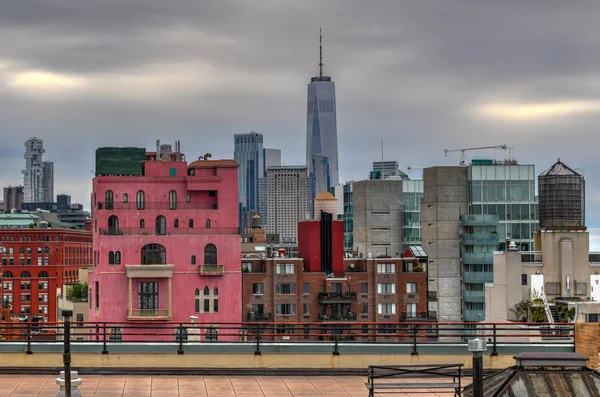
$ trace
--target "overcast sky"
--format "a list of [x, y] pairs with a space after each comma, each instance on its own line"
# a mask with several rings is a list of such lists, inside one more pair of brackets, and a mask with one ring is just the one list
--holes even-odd
[[[306, 85], [317, 71], [319, 26], [323, 27], [325, 72], [336, 81], [340, 180], [365, 179], [373, 161], [380, 158], [380, 138], [385, 140], [385, 159], [398, 160], [402, 167], [458, 164], [457, 152], [445, 158], [443, 149], [508, 144], [521, 164], [535, 164], [538, 175], [559, 157], [571, 167], [585, 170], [587, 185], [587, 224], [593, 228], [600, 227], [600, 179], [597, 169], [600, 115], [600, 1], [517, 0], [489, 1], [463, 0], [381, 0], [370, 2], [362, 0], [217, 0], [104, 0], [2, 1], [0, 14], [0, 128], [2, 165], [0, 179], [3, 185], [22, 183], [24, 141], [33, 135], [44, 139], [47, 160], [55, 160], [55, 193], [67, 192], [88, 208], [95, 149], [101, 146], [137, 145], [153, 149], [156, 138], [167, 144], [179, 139], [189, 160], [210, 151], [214, 158], [232, 157], [233, 134], [254, 131], [264, 133], [266, 147], [281, 148], [285, 164], [304, 164]], [[502, 151], [472, 152], [467, 158], [504, 157]]]

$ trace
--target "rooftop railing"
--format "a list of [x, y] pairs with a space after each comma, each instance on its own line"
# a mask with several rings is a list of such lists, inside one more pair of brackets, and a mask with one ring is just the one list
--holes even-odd
[[169, 228], [162, 228], [158, 230], [152, 227], [144, 228], [131, 228], [127, 227], [121, 228], [98, 228], [98, 234], [106, 236], [126, 236], [139, 235], [144, 236], [149, 235], [153, 236], [172, 235], [213, 235], [238, 234], [238, 228], [217, 227], [205, 228], [191, 228], [182, 226], [177, 228], [167, 227]]
[[521, 255], [521, 259], [522, 263], [541, 264], [543, 264], [543, 256], [542, 252], [535, 251], [532, 251], [528, 252], [522, 252]]
[[139, 211], [148, 210], [218, 210], [218, 202], [182, 202], [170, 203], [169, 201], [155, 202], [149, 202], [139, 203], [135, 202], [97, 202], [97, 209], [102, 210], [135, 210]]

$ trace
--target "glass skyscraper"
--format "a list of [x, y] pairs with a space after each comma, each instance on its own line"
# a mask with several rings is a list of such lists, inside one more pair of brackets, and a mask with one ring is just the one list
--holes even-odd
[[314, 177], [315, 171], [313, 163], [313, 155], [323, 156], [328, 161], [329, 185], [327, 189], [332, 186], [337, 186], [339, 182], [336, 113], [335, 85], [330, 76], [323, 75], [322, 48], [321, 45], [319, 69], [319, 75], [312, 78], [308, 85], [307, 106], [307, 129], [306, 152], [306, 162], [308, 169], [309, 177]]
[[263, 134], [252, 132], [247, 134], [234, 134], [234, 160], [239, 163], [238, 174], [238, 192], [239, 214], [239, 226], [242, 227], [242, 220], [245, 213], [252, 211], [258, 211], [259, 191], [258, 180], [265, 174], [264, 167]]

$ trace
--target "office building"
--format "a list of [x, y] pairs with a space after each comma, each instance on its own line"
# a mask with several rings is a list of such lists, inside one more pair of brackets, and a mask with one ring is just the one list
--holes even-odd
[[344, 221], [344, 252], [354, 252], [355, 248], [353, 244], [353, 200], [352, 181], [334, 187], [331, 189], [337, 201], [337, 218]]
[[377, 161], [373, 163], [373, 173], [379, 176], [378, 178], [373, 177], [370, 179], [383, 179], [393, 177], [403, 179], [408, 179], [408, 175], [399, 169], [397, 161]]
[[312, 177], [313, 179], [313, 186], [312, 197], [313, 199], [323, 191], [327, 191], [330, 187], [330, 177], [329, 164], [328, 160], [325, 156], [319, 155], [312, 155], [311, 158], [311, 167], [310, 167], [313, 171]]
[[320, 51], [319, 74], [311, 79], [311, 81], [308, 85], [307, 108], [307, 129], [306, 152], [306, 161], [309, 176], [315, 175], [315, 169], [313, 165], [313, 155], [319, 155], [324, 157], [328, 163], [329, 175], [329, 186], [336, 186], [339, 182], [336, 113], [335, 85], [331, 78], [323, 74], [323, 69], [322, 46], [320, 42]]
[[12, 304], [12, 316], [25, 317], [32, 315], [38, 315], [42, 317], [44, 322], [52, 322], [56, 321], [57, 288], [62, 289], [66, 285], [79, 283], [78, 273], [79, 269], [86, 269], [92, 262], [92, 233], [88, 231], [82, 231], [53, 228], [38, 228], [32, 229], [28, 227], [16, 229], [12, 228], [0, 230], [1, 245], [0, 250], [2, 282], [1, 288], [2, 302]]
[[24, 176], [23, 193], [23, 203], [50, 202], [54, 201], [53, 195], [54, 173], [53, 162], [43, 162], [43, 154], [45, 150], [43, 146], [43, 140], [35, 137], [25, 141], [25, 152], [24, 156], [26, 164], [25, 169], [21, 171]]
[[286, 244], [297, 245], [297, 225], [299, 221], [310, 219], [309, 203], [312, 201], [310, 195], [312, 186], [307, 174], [307, 168], [304, 166], [281, 166], [267, 168], [267, 188], [268, 216], [266, 229], [268, 234], [279, 234], [281, 244]]
[[[143, 176], [105, 176], [98, 176], [93, 179], [94, 262], [89, 278], [92, 299], [88, 317], [90, 321], [108, 321], [126, 324], [163, 323], [167, 321], [188, 322], [191, 315], [197, 316], [202, 323], [225, 323], [238, 322], [241, 317], [241, 275], [239, 260], [241, 253], [238, 229], [238, 164], [233, 160], [197, 160], [188, 165], [185, 160], [169, 160], [146, 160], [139, 165]], [[126, 334], [133, 329], [114, 329], [114, 333], [124, 340], [144, 337]], [[217, 328], [208, 331], [203, 340], [221, 339]], [[163, 340], [175, 340], [175, 336], [164, 335]]]
[[4, 208], [5, 212], [9, 212], [14, 209], [15, 210], [21, 210], [24, 196], [24, 190], [23, 186], [10, 186], [4, 188]]
[[263, 154], [264, 162], [264, 174], [258, 178], [258, 213], [262, 220], [262, 224], [267, 224], [268, 220], [268, 202], [267, 185], [268, 187], [267, 178], [267, 169], [270, 167], [276, 167], [281, 166], [281, 149], [270, 149], [266, 148], [263, 149], [264, 155]]
[[58, 210], [66, 210], [71, 209], [71, 196], [66, 194], [58, 194], [57, 197], [57, 202], [56, 200]]
[[403, 239], [402, 234], [403, 226], [402, 222], [403, 200], [403, 180], [366, 180], [353, 182], [352, 186], [353, 204], [353, 244], [359, 254], [387, 257], [398, 257], [402, 252], [402, 245]]
[[264, 148], [263, 151], [264, 166], [263, 169], [266, 177], [266, 169], [269, 167], [280, 166], [282, 165], [281, 160], [281, 149], [274, 149]]
[[264, 175], [264, 165], [263, 134], [253, 132], [246, 134], [234, 134], [234, 159], [240, 165], [238, 169], [238, 176], [239, 216], [240, 216], [239, 225], [241, 230], [242, 224], [243, 214], [253, 210], [258, 212], [259, 204], [259, 194], [258, 179]]

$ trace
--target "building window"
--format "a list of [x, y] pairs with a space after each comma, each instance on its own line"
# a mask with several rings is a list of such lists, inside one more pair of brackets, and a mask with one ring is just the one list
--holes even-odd
[[546, 282], [546, 295], [560, 295], [561, 283], [552, 282], [548, 282], [547, 284]]
[[107, 210], [112, 210], [113, 208], [113, 193], [111, 190], [107, 190], [105, 193], [105, 206]]
[[276, 304], [276, 314], [281, 315], [294, 315], [295, 313], [295, 304]]
[[310, 314], [310, 304], [308, 303], [303, 303], [303, 313], [306, 315]]
[[200, 313], [200, 306], [201, 298], [200, 291], [197, 287], [195, 290], [195, 313]]
[[122, 197], [123, 204], [124, 203], [128, 203], [128, 194], [126, 193], [124, 193]]
[[310, 283], [304, 283], [303, 286], [303, 293], [306, 294], [310, 294]]
[[211, 326], [210, 326], [206, 329], [205, 336], [205, 340], [207, 341], [214, 342], [218, 341], [218, 331], [215, 327]]
[[121, 263], [121, 253], [120, 251], [116, 251], [115, 254], [115, 263], [116, 265], [120, 265]]
[[177, 209], [177, 195], [176, 191], [173, 190], [169, 192], [169, 208], [170, 210], [174, 210]]
[[193, 219], [189, 219], [188, 223], [188, 227], [191, 228], [195, 227], [194, 226], [194, 224]]
[[587, 283], [581, 282], [576, 282], [574, 283], [575, 291], [574, 290], [575, 295], [586, 295], [587, 293]]
[[361, 306], [361, 314], [368, 314], [368, 303], [362, 303]]
[[413, 282], [409, 282], [407, 283], [406, 284], [406, 293], [416, 293], [417, 291], [417, 283]]
[[37, 250], [38, 255], [41, 255], [42, 253], [42, 248], [40, 247], [38, 247]]
[[24, 255], [25, 251], [25, 248], [24, 247], [20, 247], [19, 251], [21, 255]]
[[95, 308], [98, 309], [99, 309], [100, 304], [99, 302], [100, 298], [99, 289], [99, 283], [97, 280], [95, 283]]
[[396, 314], [396, 304], [394, 303], [379, 303], [378, 306], [378, 314]]
[[119, 228], [119, 221], [117, 216], [113, 215], [108, 218], [108, 235], [116, 235], [120, 232], [118, 232]]
[[3, 273], [3, 278], [12, 278], [13, 276], [12, 272], [8, 271], [7, 271]]
[[417, 316], [417, 307], [416, 303], [407, 303], [406, 306], [406, 317], [409, 318], [416, 318]]
[[31, 247], [27, 247], [26, 250], [27, 255], [31, 255], [32, 249], [31, 251]]
[[108, 264], [110, 265], [114, 265], [115, 263], [115, 255], [113, 251], [109, 251], [108, 258]]
[[289, 264], [277, 263], [276, 266], [276, 274], [293, 274], [295, 273], [294, 264]]
[[158, 302], [159, 294], [158, 282], [140, 282], [138, 285], [138, 308], [142, 314], [152, 314], [157, 312], [159, 308]]
[[588, 322], [592, 323], [595, 322], [599, 322], [599, 314], [595, 313], [588, 314]]
[[160, 215], [156, 217], [155, 227], [156, 231], [156, 235], [166, 235], [166, 220], [164, 216]]
[[205, 225], [207, 229], [211, 227], [211, 223], [210, 219], [206, 219]]
[[207, 265], [216, 265], [217, 263], [217, 249], [215, 245], [213, 244], [208, 244], [205, 246], [204, 253], [204, 264]]
[[180, 220], [176, 219], [174, 221], [174, 228], [178, 228], [179, 226], [179, 221]]
[[142, 219], [140, 221], [140, 227], [141, 229], [145, 228], [145, 221], [146, 220]]
[[362, 282], [361, 285], [361, 294], [367, 294], [368, 292], [368, 283], [366, 282]]
[[191, 260], [191, 265], [196, 265], [196, 256], [194, 255], [192, 255]]
[[379, 283], [377, 284], [378, 294], [395, 294], [396, 292], [396, 284], [394, 283]]
[[390, 273], [395, 273], [395, 263], [378, 263], [377, 266], [377, 273], [381, 274]]
[[190, 203], [191, 201], [191, 196], [188, 192], [186, 195], [186, 203]]
[[141, 190], [137, 192], [136, 197], [136, 206], [137, 210], [144, 210], [145, 208], [145, 195], [144, 191], [141, 191]]
[[21, 278], [30, 278], [31, 276], [29, 271], [23, 271], [21, 274]]
[[378, 333], [381, 334], [393, 334], [397, 332], [395, 324], [380, 324], [378, 327]]
[[262, 283], [254, 283], [253, 286], [253, 294], [256, 295], [263, 295], [264, 293], [264, 284]]
[[109, 341], [114, 342], [121, 342], [122, 340], [122, 331], [120, 327], [111, 327], [109, 334]]
[[187, 342], [188, 340], [188, 332], [186, 327], [182, 326], [181, 326], [175, 330], [175, 341], [178, 342]]
[[276, 284], [276, 292], [277, 294], [286, 295], [291, 295], [295, 294], [295, 284]]
[[208, 196], [213, 198], [216, 197], [216, 191], [209, 191], [208, 194]]
[[141, 252], [141, 264], [151, 265], [152, 264], [166, 264], [166, 252], [165, 248], [161, 245], [157, 244], [148, 244], [143, 246]]
[[521, 285], [523, 286], [527, 286], [528, 282], [528, 278], [527, 274], [522, 274], [521, 277]]

